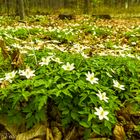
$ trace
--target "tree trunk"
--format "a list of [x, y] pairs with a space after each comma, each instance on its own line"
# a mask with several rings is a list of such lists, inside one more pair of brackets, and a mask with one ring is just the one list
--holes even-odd
[[25, 15], [24, 4], [24, 0], [16, 0], [16, 15], [20, 16], [20, 20], [24, 20]]
[[7, 9], [8, 17], [10, 14], [10, 1], [8, 0], [6, 0]]
[[84, 0], [84, 12], [83, 10], [84, 14], [89, 14], [89, 5], [90, 1], [88, 0]]

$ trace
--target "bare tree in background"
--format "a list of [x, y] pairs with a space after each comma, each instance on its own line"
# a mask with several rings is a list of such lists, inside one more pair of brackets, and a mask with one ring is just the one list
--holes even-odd
[[6, 0], [5, 3], [6, 3], [7, 11], [8, 15], [10, 15], [10, 0]]
[[89, 8], [90, 0], [84, 0], [84, 4], [83, 11], [84, 14], [89, 14], [89, 10], [91, 10]]
[[136, 6], [138, 8], [136, 9], [139, 13], [139, 9], [138, 6], [140, 6], [140, 0], [0, 0], [0, 14], [5, 15], [13, 15], [15, 14], [19, 16], [21, 20], [24, 19], [26, 12], [26, 15], [33, 14], [45, 14], [52, 11], [54, 13], [60, 10], [60, 11], [67, 10], [65, 11], [80, 12], [86, 14], [94, 12], [100, 12], [99, 10], [105, 7], [109, 9], [110, 8], [114, 9], [114, 11], [117, 10], [120, 12], [121, 9], [128, 9], [128, 10], [132, 8], [135, 9]]
[[24, 20], [25, 15], [24, 4], [24, 0], [16, 0], [16, 15], [20, 16], [20, 20]]

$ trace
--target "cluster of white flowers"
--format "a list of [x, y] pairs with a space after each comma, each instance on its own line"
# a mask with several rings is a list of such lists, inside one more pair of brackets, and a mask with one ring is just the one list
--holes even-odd
[[43, 57], [41, 60], [43, 61], [39, 62], [39, 65], [43, 66], [44, 65], [50, 65], [48, 64], [52, 61], [56, 62], [60, 64], [64, 63], [62, 62], [61, 62], [60, 58], [54, 56], [56, 55], [52, 54], [51, 56]]
[[90, 47], [79, 44], [74, 44], [70, 50], [70, 52], [75, 53], [79, 53], [80, 54], [85, 58], [89, 58], [89, 56], [87, 56], [87, 54], [83, 51], [89, 49], [90, 49]]
[[34, 70], [29, 69], [31, 68], [27, 68], [24, 70], [19, 70], [19, 74], [22, 76], [24, 76], [28, 79], [35, 76], [34, 72], [36, 71]]
[[[110, 119], [106, 116], [110, 113], [107, 111], [103, 110], [103, 108], [101, 106], [98, 108], [95, 107], [96, 112], [94, 114], [98, 116], [99, 118], [99, 120], [103, 120], [104, 119], [108, 120]], [[99, 98], [99, 99], [104, 101], [107, 102], [108, 102], [108, 99], [110, 98], [106, 97], [106, 93], [105, 92], [101, 93], [102, 92], [98, 91], [98, 94], [96, 94]]]
[[[110, 113], [109, 112], [105, 110], [100, 106], [99, 108], [95, 107], [96, 112], [94, 114], [98, 116], [99, 118], [99, 120], [103, 120], [104, 119], [108, 120], [110, 119], [106, 116]], [[88, 73], [84, 75], [86, 75], [86, 80], [90, 82], [92, 84], [98, 84], [98, 81], [99, 79], [95, 77], [95, 74], [88, 71]], [[108, 99], [110, 98], [107, 97], [105, 92], [101, 93], [102, 92], [98, 90], [98, 93], [96, 94], [99, 98], [99, 99], [103, 101], [108, 102]], [[65, 66], [64, 64], [62, 67], [62, 68], [67, 71], [71, 71], [75, 69], [74, 64], [75, 63], [70, 64], [68, 61]], [[113, 84], [115, 85], [112, 85], [116, 88], [123, 90], [125, 90], [124, 85], [121, 85], [118, 81], [113, 79]], [[110, 77], [113, 77], [108, 73], [106, 74]], [[113, 70], [111, 71], [114, 73], [115, 73]]]
[[71, 28], [67, 29], [69, 28], [64, 28], [57, 26], [59, 27], [50, 27], [52, 26], [48, 27], [49, 28], [45, 31], [48, 32], [53, 33], [57, 33], [59, 38], [60, 36], [61, 38], [61, 33], [66, 35], [70, 35], [70, 34], [74, 35], [73, 29]]
[[[55, 58], [55, 54], [51, 54], [50, 56], [44, 57], [40, 60], [43, 60], [39, 63], [41, 66], [46, 65], [50, 65], [48, 64], [52, 61], [56, 62], [60, 64], [64, 63], [60, 61], [60, 58], [56, 57]], [[93, 113], [99, 117], [99, 120], [103, 120], [104, 119], [109, 120], [108, 116], [106, 116], [110, 113], [109, 112], [105, 110], [100, 106], [99, 108], [95, 107], [96, 112]], [[28, 66], [25, 70], [19, 70], [19, 72], [18, 72], [20, 76], [23, 76], [27, 78], [28, 79], [29, 79], [35, 76], [35, 70], [31, 70]], [[92, 84], [98, 84], [99, 79], [97, 78], [93, 72], [89, 72], [89, 71], [84, 75], [86, 76], [86, 80], [90, 82]], [[11, 83], [12, 83], [13, 80], [17, 73], [17, 71], [11, 71], [13, 72], [6, 73], [4, 78], [0, 78], [0, 83], [5, 80]], [[106, 102], [107, 104], [109, 99], [106, 95], [106, 92], [102, 92], [99, 90], [98, 89], [97, 98], [98, 96], [100, 100]], [[66, 71], [71, 71], [75, 69], [74, 63], [71, 63], [71, 65], [68, 61], [66, 64], [62, 65], [62, 68]], [[125, 90], [124, 85], [121, 85], [118, 81], [113, 79], [113, 86], [116, 88], [123, 90]], [[108, 73], [107, 74], [109, 77], [113, 77]], [[113, 69], [112, 71], [114, 72]]]
[[2, 81], [7, 81], [11, 83], [12, 83], [17, 73], [19, 73], [19, 75], [24, 76], [28, 79], [29, 79], [34, 76], [35, 76], [34, 72], [36, 71], [34, 70], [29, 69], [31, 68], [27, 68], [24, 70], [19, 70], [19, 72], [15, 71], [9, 72], [10, 73], [5, 73], [5, 77], [4, 78], [0, 78], [0, 83], [4, 82]]
[[15, 76], [17, 72], [15, 71], [13, 71], [5, 74], [5, 79], [4, 77], [5, 80], [10, 82], [11, 84], [12, 82], [12, 81]]
[[12, 83], [13, 79], [14, 81], [14, 77], [15, 77], [17, 72], [15, 71], [11, 71], [13, 72], [5, 73], [5, 77], [4, 78], [0, 78], [0, 83], [4, 82], [2, 81], [7, 81], [11, 83]]
[[49, 65], [50, 61], [51, 61], [51, 57], [47, 57], [45, 58], [43, 57], [41, 62], [39, 63], [41, 66], [45, 65]]
[[[108, 120], [110, 119], [106, 116], [110, 113], [107, 111], [103, 110], [103, 108], [101, 107], [97, 108], [95, 107], [96, 112], [94, 114], [98, 116], [99, 118], [99, 120], [105, 119]], [[108, 102], [108, 99], [110, 98], [106, 97], [106, 93], [105, 92], [101, 93], [101, 91], [98, 91], [98, 94], [96, 94], [99, 98], [99, 99], [104, 101], [107, 102]], [[113, 79], [114, 86], [113, 84], [113, 86], [122, 90], [125, 90], [124, 85], [121, 85], [118, 81]]]

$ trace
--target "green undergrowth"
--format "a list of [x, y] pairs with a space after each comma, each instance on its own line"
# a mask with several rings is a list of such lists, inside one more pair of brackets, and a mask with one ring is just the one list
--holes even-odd
[[[1, 118], [6, 118], [7, 124], [18, 126], [18, 128], [22, 128], [18, 133], [30, 130], [35, 124], [42, 123], [48, 126], [54, 127], [53, 124], [59, 124], [57, 127], [61, 130], [66, 130], [74, 126], [78, 129], [84, 130], [84, 139], [87, 139], [91, 133], [97, 137], [105, 137], [112, 138], [114, 128], [119, 125], [124, 127], [127, 138], [130, 139], [135, 130], [139, 135], [139, 120], [134, 118], [139, 118], [140, 88], [140, 71], [139, 40], [140, 28], [137, 23], [134, 27], [127, 24], [121, 27], [122, 21], [111, 20], [106, 22], [106, 20], [93, 20], [90, 16], [79, 17], [75, 20], [67, 21], [69, 20], [57, 20], [56, 22], [57, 17], [41, 16], [38, 15], [34, 17], [28, 17], [26, 22], [20, 22], [16, 19], [12, 19], [9, 17], [1, 17], [0, 40], [0, 96], [0, 124], [5, 125]], [[133, 126], [133, 130], [127, 130], [129, 125]], [[126, 112], [123, 110], [128, 109]], [[130, 120], [126, 115], [130, 117]]]
[[[81, 126], [85, 128], [86, 132], [93, 132], [99, 135], [104, 136], [108, 136], [112, 135], [112, 128], [118, 123], [116, 112], [117, 111], [124, 106], [126, 102], [133, 103], [135, 111], [139, 111], [139, 106], [138, 104], [140, 101], [139, 95], [140, 91], [140, 86], [139, 82], [140, 76], [140, 60], [134, 59], [128, 57], [122, 58], [123, 57], [103, 56], [95, 56], [91, 58], [85, 59], [79, 54], [62, 53], [57, 51], [51, 51], [47, 49], [42, 50], [44, 51], [35, 51], [35, 56], [26, 56], [24, 60], [24, 64], [20, 68], [20, 70], [26, 69], [28, 65], [32, 71], [33, 69], [35, 74], [28, 78], [24, 75], [20, 76], [19, 69], [15, 70], [17, 72], [15, 76], [8, 81], [4, 80], [1, 85], [6, 81], [5, 86], [0, 88], [0, 115], [4, 114], [8, 117], [9, 123], [20, 125], [26, 124], [27, 129], [31, 128], [35, 124], [40, 122], [44, 122], [48, 119], [55, 118], [55, 114], [59, 117], [58, 121], [65, 127], [69, 126], [72, 123], [77, 126]], [[95, 108], [98, 108], [101, 107], [108, 112], [107, 118], [99, 119], [97, 115], [95, 114], [96, 110]], [[96, 78], [98, 78], [98, 83], [90, 83], [86, 78], [86, 74], [89, 72], [94, 73]], [[48, 65], [40, 65], [41, 59], [42, 57], [53, 57]], [[101, 93], [105, 92], [108, 99], [108, 101], [101, 100], [97, 95], [100, 90]], [[62, 66], [68, 62], [74, 65], [74, 69], [70, 70], [65, 70]], [[125, 90], [122, 90], [118, 87], [113, 86], [113, 80], [117, 80], [120, 84], [124, 85]], [[13, 71], [9, 69], [6, 72], [6, 65], [5, 69], [1, 68], [1, 73], [0, 77], [3, 78], [5, 73]], [[55, 58], [60, 58], [61, 63], [54, 61]], [[51, 114], [52, 110], [54, 110], [54, 115]]]

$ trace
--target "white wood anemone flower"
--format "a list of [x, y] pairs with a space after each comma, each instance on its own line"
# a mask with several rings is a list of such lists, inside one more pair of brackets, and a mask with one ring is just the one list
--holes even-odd
[[98, 94], [96, 94], [99, 98], [99, 99], [104, 101], [107, 102], [108, 102], [108, 99], [110, 98], [106, 97], [106, 93], [105, 92], [101, 93], [98, 89]]
[[10, 82], [11, 84], [12, 82], [12, 81], [15, 76], [17, 72], [15, 71], [11, 71], [13, 72], [5, 73], [5, 79], [4, 77], [5, 80]]
[[98, 116], [99, 118], [99, 120], [103, 120], [104, 119], [108, 120], [110, 119], [106, 116], [110, 113], [107, 111], [103, 110], [103, 108], [101, 106], [98, 108], [95, 107], [96, 112], [94, 114]]
[[65, 66], [64, 64], [62, 67], [62, 68], [67, 71], [72, 71], [75, 67], [74, 68], [74, 63], [70, 64], [68, 61]]
[[113, 79], [113, 83], [114, 85], [113, 86], [122, 90], [125, 90], [124, 85], [121, 85], [118, 81]]
[[35, 70], [30, 70], [32, 69], [28, 68], [24, 70], [19, 70], [19, 74], [22, 76], [24, 76], [28, 79], [36, 75], [34, 74]]
[[91, 58], [83, 52], [81, 52], [81, 54], [84, 58], [88, 59], [86, 58]]
[[45, 58], [43, 57], [41, 62], [38, 64], [42, 66], [45, 65], [49, 65], [50, 61], [51, 61], [51, 57], [47, 57]]
[[87, 74], [84, 74], [88, 77], [85, 79], [90, 82], [91, 84], [95, 84], [93, 83], [98, 84], [98, 80], [100, 80], [94, 76], [94, 73], [90, 73], [89, 70]]
[[53, 61], [58, 63], [60, 64], [64, 63], [60, 61], [60, 58], [56, 57], [51, 59], [53, 60]]

